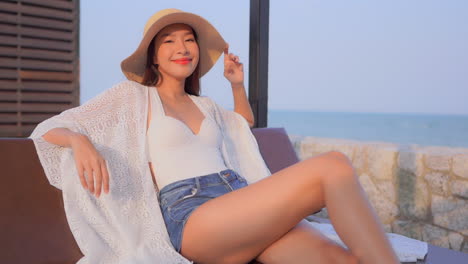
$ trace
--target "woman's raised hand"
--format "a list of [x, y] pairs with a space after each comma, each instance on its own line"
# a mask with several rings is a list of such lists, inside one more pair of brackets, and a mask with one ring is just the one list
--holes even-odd
[[224, 51], [224, 76], [230, 81], [231, 85], [235, 86], [236, 85], [243, 85], [244, 80], [243, 65], [243, 64], [239, 62], [239, 57], [231, 53], [227, 53], [229, 52], [229, 45], [228, 43]]
[[[88, 190], [99, 198], [102, 187], [107, 195], [109, 191], [109, 177], [107, 163], [95, 148], [86, 135], [80, 134], [73, 137], [71, 145], [74, 154], [75, 162], [81, 183], [84, 188]], [[85, 179], [85, 172], [87, 177]]]

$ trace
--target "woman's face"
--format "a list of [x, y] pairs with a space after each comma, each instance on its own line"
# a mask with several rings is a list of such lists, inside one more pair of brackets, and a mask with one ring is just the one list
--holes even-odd
[[198, 64], [199, 58], [199, 49], [191, 27], [184, 24], [172, 24], [162, 29], [157, 35], [154, 43], [155, 53], [153, 59], [153, 64], [158, 64], [157, 68], [162, 75], [180, 80], [184, 80], [192, 74]]

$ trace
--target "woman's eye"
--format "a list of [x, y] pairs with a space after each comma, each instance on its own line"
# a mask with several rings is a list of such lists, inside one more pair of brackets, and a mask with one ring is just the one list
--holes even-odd
[[[174, 41], [171, 40], [168, 40], [164, 41], [164, 43], [169, 43]], [[185, 41], [190, 41], [194, 42], [196, 40], [192, 39], [188, 39]]]

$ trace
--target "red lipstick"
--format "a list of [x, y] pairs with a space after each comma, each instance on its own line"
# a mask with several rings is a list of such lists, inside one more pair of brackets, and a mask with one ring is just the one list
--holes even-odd
[[175, 63], [182, 64], [187, 64], [192, 61], [190, 60], [192, 59], [183, 58], [185, 59], [182, 59], [174, 60]]

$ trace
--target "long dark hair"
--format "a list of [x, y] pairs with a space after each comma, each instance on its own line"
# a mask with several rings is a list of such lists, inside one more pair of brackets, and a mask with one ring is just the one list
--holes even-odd
[[[155, 53], [154, 44], [157, 34], [149, 44], [147, 52], [147, 59], [146, 63], [145, 72], [141, 83], [146, 86], [156, 86], [159, 82], [163, 80], [163, 77], [156, 66], [153, 63], [153, 58]], [[185, 79], [185, 83], [184, 88], [185, 92], [189, 94], [199, 96], [200, 94], [200, 86], [199, 67], [200, 61], [199, 61], [194, 71], [190, 76]], [[198, 38], [196, 32], [192, 29], [196, 41], [198, 44]]]

